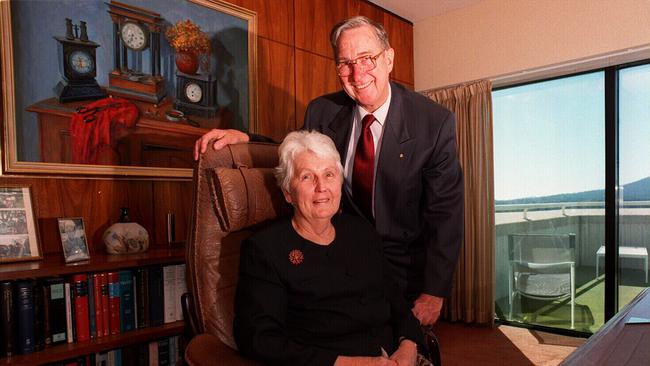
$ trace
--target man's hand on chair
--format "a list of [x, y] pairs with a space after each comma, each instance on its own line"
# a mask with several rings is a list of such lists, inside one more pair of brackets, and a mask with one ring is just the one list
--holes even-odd
[[422, 293], [415, 301], [412, 311], [415, 317], [420, 321], [421, 325], [432, 325], [436, 323], [440, 316], [441, 311], [444, 299], [443, 298], [430, 295]]
[[243, 142], [249, 142], [249, 136], [245, 133], [241, 131], [233, 129], [228, 129], [224, 130], [220, 129], [212, 129], [197, 140], [194, 147], [194, 159], [198, 160], [201, 154], [206, 152], [208, 145], [211, 140], [216, 140], [213, 144], [214, 150], [219, 150], [227, 145]]

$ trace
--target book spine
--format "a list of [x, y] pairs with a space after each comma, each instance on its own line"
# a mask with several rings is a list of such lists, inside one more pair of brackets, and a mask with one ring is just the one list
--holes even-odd
[[169, 366], [176, 366], [177, 364], [178, 350], [177, 352], [178, 345], [178, 341], [177, 336], [173, 336], [169, 338]]
[[87, 274], [75, 274], [72, 278], [74, 293], [74, 309], [75, 327], [76, 341], [82, 342], [90, 340], [89, 314], [88, 307], [88, 291]]
[[120, 308], [121, 312], [120, 317], [120, 328], [121, 332], [132, 331], [135, 327], [135, 323], [133, 285], [133, 276], [132, 271], [128, 270], [119, 271], [120, 287]]
[[149, 305], [149, 296], [148, 291], [149, 287], [148, 282], [148, 278], [149, 268], [141, 268], [137, 270], [137, 305], [136, 303], [138, 314], [138, 328], [145, 328], [150, 326]]
[[18, 343], [18, 348], [21, 354], [28, 354], [34, 352], [35, 348], [34, 329], [34, 310], [33, 295], [34, 287], [32, 281], [20, 281], [16, 283], [17, 299]]
[[110, 334], [120, 334], [120, 291], [119, 272], [109, 272], [108, 275], [109, 304], [110, 304]]
[[150, 361], [149, 358], [149, 344], [145, 343], [143, 343], [138, 345], [138, 350], [137, 365], [148, 365]]
[[33, 294], [34, 314], [33, 333], [34, 331], [34, 351], [38, 351], [42, 350], [45, 346], [45, 340], [44, 317], [44, 306], [43, 287], [41, 282], [34, 282]]
[[115, 354], [115, 366], [122, 366], [122, 349], [118, 349], [114, 350]]
[[158, 341], [158, 365], [161, 366], [168, 366], [169, 364], [169, 355], [170, 357], [169, 348], [169, 340], [170, 339], [166, 338]]
[[148, 292], [149, 296], [149, 306], [150, 326], [158, 326], [164, 324], [164, 308], [163, 273], [162, 267], [158, 266], [149, 268], [149, 288]]
[[74, 282], [70, 281], [70, 288], [71, 310], [72, 332], [73, 342], [77, 341], [76, 327], [75, 306], [75, 297]]
[[72, 294], [71, 292], [70, 283], [66, 282], [64, 286], [65, 290], [65, 299], [66, 321], [66, 333], [67, 343], [73, 343], [74, 339], [73, 338], [73, 330], [72, 307], [72, 302], [71, 298]]
[[16, 346], [15, 338], [16, 330], [14, 302], [13, 283], [11, 282], [2, 282], [0, 285], [0, 306], [2, 313], [0, 317], [1, 324], [0, 325], [2, 340], [0, 344], [1, 351], [0, 356], [4, 356], [8, 357], [15, 354]]
[[58, 344], [66, 341], [67, 333], [67, 313], [66, 309], [67, 297], [65, 291], [65, 286], [62, 280], [57, 279], [48, 283], [50, 299], [49, 303], [50, 317], [50, 328], [52, 340], [52, 344]]
[[87, 276], [88, 307], [89, 323], [90, 339], [97, 339], [97, 330], [95, 306], [94, 276], [90, 272]]
[[104, 324], [103, 319], [102, 298], [102, 289], [101, 276], [97, 273], [93, 273], [93, 290], [95, 302], [95, 306], [93, 310], [95, 313], [96, 324], [97, 338], [100, 338], [104, 336]]
[[185, 264], [179, 264], [175, 266], [176, 270], [175, 295], [176, 293], [176, 307], [175, 311], [176, 315], [176, 322], [184, 319], [182, 310], [181, 299], [182, 295], [187, 292], [186, 275], [186, 268]]
[[95, 365], [98, 366], [106, 366], [107, 364], [107, 354], [106, 352], [96, 353], [96, 360]]
[[140, 321], [138, 310], [138, 300], [137, 279], [137, 269], [136, 271], [132, 271], [132, 283], [133, 305], [133, 312], [134, 314], [133, 329], [137, 329]]
[[110, 333], [110, 309], [109, 296], [108, 279], [106, 273], [100, 273], [101, 285], [102, 310], [103, 328], [103, 335], [107, 337]]
[[159, 366], [158, 353], [158, 342], [150, 342], [149, 345], [149, 351], [148, 356], [149, 362], [149, 366]]
[[50, 316], [51, 311], [50, 308], [50, 299], [51, 295], [49, 283], [46, 282], [42, 284], [41, 288], [43, 300], [43, 331], [45, 347], [51, 346], [52, 342], [51, 317]]
[[106, 361], [107, 366], [115, 366], [115, 351], [113, 350], [107, 352], [107, 363]]
[[172, 265], [167, 266], [163, 267], [163, 281], [164, 287], [163, 291], [164, 295], [164, 323], [168, 323], [176, 321], [176, 302], [175, 304], [176, 296], [175, 290], [176, 286], [176, 268]]

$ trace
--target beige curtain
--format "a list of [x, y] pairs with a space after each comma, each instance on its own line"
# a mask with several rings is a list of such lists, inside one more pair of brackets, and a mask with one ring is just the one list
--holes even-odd
[[489, 325], [493, 325], [495, 307], [494, 303], [495, 285], [495, 236], [494, 213], [493, 172], [492, 105], [491, 96], [492, 82], [487, 80], [462, 85], [421, 92], [426, 96], [449, 109], [455, 114], [457, 122], [457, 138], [459, 157], [464, 173], [465, 203], [464, 241], [461, 251], [454, 281], [454, 288], [451, 296], [444, 309], [444, 318], [448, 320]]

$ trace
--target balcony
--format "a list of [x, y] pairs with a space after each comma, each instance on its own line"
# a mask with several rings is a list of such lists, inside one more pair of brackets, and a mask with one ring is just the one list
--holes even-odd
[[[509, 267], [508, 238], [509, 234], [576, 234], [575, 245], [575, 275], [576, 289], [575, 330], [592, 333], [598, 330], [604, 322], [604, 261], [602, 257], [598, 260], [597, 252], [605, 242], [605, 214], [603, 202], [564, 202], [562, 203], [499, 205], [495, 207], [496, 237], [496, 307], [497, 317], [501, 319], [556, 328], [570, 329], [570, 300], [545, 301], [522, 298], [510, 320], [510, 309], [508, 291]], [[620, 245], [630, 247], [643, 247], [650, 253], [650, 201], [631, 201], [622, 203], [619, 212]], [[619, 291], [619, 306], [622, 307], [647, 286], [644, 259], [635, 257], [625, 258], [621, 257], [619, 262], [621, 273]], [[596, 277], [596, 266], [597, 260], [601, 266]]]

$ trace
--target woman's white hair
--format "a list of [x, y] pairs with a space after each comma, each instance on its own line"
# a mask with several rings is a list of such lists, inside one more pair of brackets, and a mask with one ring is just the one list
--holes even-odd
[[279, 160], [279, 164], [275, 169], [275, 176], [279, 187], [285, 191], [290, 192], [290, 182], [294, 174], [294, 161], [297, 156], [304, 152], [309, 151], [313, 152], [318, 158], [334, 161], [341, 177], [343, 177], [343, 168], [340, 160], [340, 156], [332, 140], [327, 136], [316, 131], [311, 131], [302, 130], [289, 133], [285, 138], [278, 150]]

